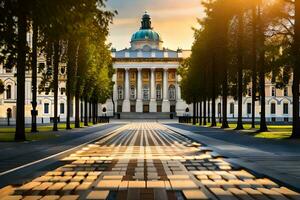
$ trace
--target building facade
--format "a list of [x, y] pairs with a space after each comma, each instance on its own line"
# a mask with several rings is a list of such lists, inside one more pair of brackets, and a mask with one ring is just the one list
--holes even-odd
[[119, 113], [173, 113], [179, 116], [184, 114], [188, 105], [181, 99], [180, 83], [180, 77], [177, 73], [177, 70], [184, 56], [185, 52], [181, 50], [174, 51], [163, 47], [163, 41], [160, 35], [152, 28], [150, 16], [147, 13], [143, 15], [140, 30], [133, 34], [131, 40], [131, 47], [118, 51], [112, 49], [113, 65], [116, 72], [113, 78], [114, 84], [113, 99], [114, 101], [115, 111]]

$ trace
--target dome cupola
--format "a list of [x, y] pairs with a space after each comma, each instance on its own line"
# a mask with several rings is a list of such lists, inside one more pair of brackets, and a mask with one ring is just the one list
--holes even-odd
[[153, 30], [153, 29], [151, 25], [151, 19], [150, 15], [146, 12], [143, 16], [142, 18], [140, 30], [133, 34], [131, 40], [131, 46], [133, 50], [140, 49], [146, 50], [153, 49], [161, 49], [162, 44], [162, 40], [159, 34]]

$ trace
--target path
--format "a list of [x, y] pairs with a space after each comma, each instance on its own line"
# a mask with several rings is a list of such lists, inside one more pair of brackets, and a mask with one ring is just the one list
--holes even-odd
[[300, 140], [273, 140], [269, 139], [255, 138], [252, 136], [242, 134], [229, 130], [224, 130], [217, 128], [210, 128], [187, 125], [175, 123], [168, 123], [170, 128], [183, 134], [193, 139], [214, 148], [213, 149], [217, 152], [229, 158], [229, 161], [237, 164], [252, 170], [266, 175], [285, 184], [289, 185], [300, 191]]
[[61, 159], [61, 165], [24, 184], [8, 186], [0, 190], [0, 199], [123, 199], [133, 200], [138, 199], [227, 199], [233, 200], [240, 199], [300, 199], [299, 194], [266, 178], [257, 176], [237, 166], [232, 165], [215, 153], [210, 148], [194, 142], [158, 123], [130, 123], [111, 133], [106, 137], [83, 147], [79, 150]]

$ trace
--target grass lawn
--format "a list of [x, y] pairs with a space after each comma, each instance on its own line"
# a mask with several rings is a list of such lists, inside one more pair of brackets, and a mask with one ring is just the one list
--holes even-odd
[[[256, 124], [255, 129], [251, 129], [251, 124], [244, 124], [244, 126], [245, 130], [239, 131], [244, 134], [252, 135], [255, 137], [259, 138], [276, 139], [286, 139], [290, 137], [292, 133], [292, 126], [290, 125], [269, 125], [268, 127], [269, 131], [267, 132], [257, 132], [258, 128], [259, 130], [259, 125], [257, 125]], [[232, 130], [236, 128], [236, 124], [230, 122], [229, 127], [231, 127], [227, 130]], [[221, 123], [217, 123], [217, 127], [221, 127]], [[210, 123], [208, 123], [207, 127], [211, 126], [210, 125]]]
[[[53, 126], [52, 125], [48, 125], [46, 126], [38, 126], [38, 133], [31, 133], [31, 128], [25, 128], [26, 135], [26, 139], [29, 141], [33, 141], [50, 139], [52, 138], [59, 137], [59, 135], [52, 131]], [[15, 127], [6, 127], [4, 128], [0, 127], [0, 142], [13, 142], [14, 140], [15, 131]], [[66, 129], [66, 125], [65, 123], [62, 123], [58, 124], [58, 130], [62, 130]], [[75, 124], [73, 122], [71, 125], [71, 128], [75, 128]], [[84, 123], [81, 123], [81, 127], [84, 127], [83, 124]], [[89, 125], [94, 125], [91, 123], [89, 123]]]

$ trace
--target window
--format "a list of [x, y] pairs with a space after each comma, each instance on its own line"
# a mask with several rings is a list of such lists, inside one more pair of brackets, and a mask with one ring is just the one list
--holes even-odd
[[158, 84], [156, 87], [156, 98], [157, 100], [161, 100], [162, 98], [162, 92], [161, 85]]
[[270, 94], [274, 97], [276, 97], [276, 88], [274, 87], [272, 87], [272, 94]]
[[49, 103], [44, 103], [44, 114], [49, 114]]
[[276, 114], [276, 104], [275, 103], [271, 103], [271, 114]]
[[130, 88], [130, 99], [132, 100], [136, 99], [136, 90], [134, 85], [133, 84]]
[[252, 106], [252, 104], [251, 103], [247, 103], [247, 114], [251, 114]]
[[6, 99], [11, 99], [11, 85], [8, 85], [6, 89]]
[[289, 95], [288, 92], [288, 87], [285, 87], [284, 90], [284, 96], [288, 96]]
[[221, 115], [221, 103], [218, 103], [218, 114]]
[[248, 96], [252, 96], [252, 88], [248, 88]]
[[176, 90], [174, 85], [170, 85], [169, 90], [169, 100], [176, 100]]
[[234, 103], [230, 103], [230, 114], [234, 114]]
[[149, 100], [149, 86], [147, 85], [146, 84], [143, 88], [143, 99], [145, 100]]
[[61, 91], [61, 95], [64, 95], [65, 91], [66, 93], [66, 88], [62, 88], [60, 89]]
[[118, 100], [122, 100], [124, 98], [123, 91], [123, 87], [122, 86], [118, 86]]
[[45, 68], [45, 63], [39, 63], [38, 68], [38, 73], [41, 73]]
[[283, 114], [289, 114], [289, 110], [288, 107], [289, 107], [288, 103], [284, 103], [283, 106]]
[[63, 114], [65, 113], [65, 108], [64, 103], [60, 103], [60, 113]]
[[65, 71], [65, 67], [61, 67], [61, 70], [60, 71], [62, 75], [64, 75], [66, 70]]
[[12, 73], [12, 68], [5, 68], [6, 73]]

